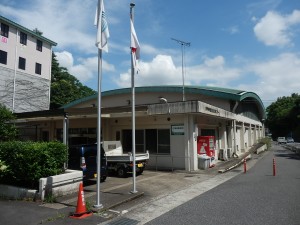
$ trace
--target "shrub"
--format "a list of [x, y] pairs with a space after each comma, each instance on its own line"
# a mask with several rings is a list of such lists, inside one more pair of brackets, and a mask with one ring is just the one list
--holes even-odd
[[0, 178], [3, 177], [8, 170], [8, 168], [4, 163], [4, 162], [0, 160]]
[[11, 111], [7, 108], [4, 106], [0, 104], [0, 141], [8, 141], [15, 140], [15, 139], [17, 135], [17, 130], [14, 124], [9, 122], [15, 119], [15, 117]]
[[268, 151], [271, 147], [272, 143], [272, 139], [268, 137], [265, 137], [261, 139], [260, 138], [259, 142], [267, 145], [267, 149]]
[[65, 145], [61, 143], [57, 142], [27, 142], [14, 141], [10, 142], [4, 142], [0, 143], [0, 160], [7, 166], [4, 174], [0, 178], [0, 183], [15, 185], [23, 187], [32, 188], [38, 188], [39, 180], [42, 177], [46, 177], [60, 174], [64, 172], [64, 164], [67, 160], [67, 149]]

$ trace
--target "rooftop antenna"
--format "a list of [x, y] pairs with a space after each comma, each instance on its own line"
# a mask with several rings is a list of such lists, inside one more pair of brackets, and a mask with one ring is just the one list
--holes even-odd
[[192, 44], [189, 42], [187, 42], [173, 38], [170, 39], [174, 41], [175, 41], [181, 45], [182, 57], [182, 78], [183, 84], [182, 88], [183, 96], [183, 101], [185, 101], [185, 92], [184, 88], [185, 90], [184, 85], [185, 87], [184, 78], [185, 77], [184, 74], [185, 76], [184, 71], [185, 73], [184, 68], [184, 59], [185, 47], [188, 47]]

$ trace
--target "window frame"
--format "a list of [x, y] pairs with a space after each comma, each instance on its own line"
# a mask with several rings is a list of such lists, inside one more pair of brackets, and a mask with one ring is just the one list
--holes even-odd
[[7, 65], [7, 52], [2, 50], [0, 50], [0, 63], [6, 65]]
[[[154, 128], [150, 128], [148, 129], [137, 129], [136, 132], [136, 152], [144, 152], [149, 151], [150, 154], [161, 155], [170, 155], [171, 153], [171, 129], [169, 128], [159, 128], [161, 129]], [[123, 148], [124, 153], [128, 152], [132, 150], [132, 130], [130, 129], [122, 129], [121, 134], [122, 132], [122, 139], [121, 137]], [[168, 137], [164, 136], [161, 135], [161, 132], [166, 132], [163, 134], [168, 135]]]
[[7, 38], [9, 37], [9, 25], [5, 24], [6, 23], [1, 23], [1, 36], [3, 36]]
[[42, 52], [43, 44], [43, 42], [41, 40], [37, 39], [36, 46], [36, 50]]
[[[157, 154], [170, 154], [171, 152], [171, 144], [170, 129], [157, 129]], [[162, 138], [162, 135], [166, 135], [164, 136]], [[167, 139], [167, 143], [166, 141]]]
[[21, 31], [20, 34], [20, 44], [27, 45], [27, 34]]
[[36, 62], [35, 67], [35, 74], [41, 75], [42, 71], [42, 64]]
[[19, 69], [24, 70], [26, 69], [26, 59], [22, 57], [19, 57], [19, 61], [18, 66]]

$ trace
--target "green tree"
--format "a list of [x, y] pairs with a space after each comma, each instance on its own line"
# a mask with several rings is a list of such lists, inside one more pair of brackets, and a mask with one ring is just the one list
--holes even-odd
[[96, 91], [88, 87], [83, 85], [79, 80], [69, 73], [66, 68], [60, 66], [58, 62], [54, 53], [53, 52], [52, 59], [52, 65], [51, 84], [51, 88], [50, 109], [56, 109], [75, 100], [96, 94]]
[[280, 136], [288, 136], [292, 134], [298, 138], [300, 137], [300, 132], [298, 135], [298, 131], [300, 127], [300, 94], [293, 93], [290, 97], [281, 97], [277, 99], [278, 100], [266, 108], [267, 114], [266, 126], [270, 129], [272, 133], [274, 138]]
[[0, 104], [0, 141], [6, 141], [13, 140], [16, 138], [17, 134], [17, 130], [14, 124], [13, 124], [9, 122], [15, 119], [15, 117], [11, 111], [4, 106]]

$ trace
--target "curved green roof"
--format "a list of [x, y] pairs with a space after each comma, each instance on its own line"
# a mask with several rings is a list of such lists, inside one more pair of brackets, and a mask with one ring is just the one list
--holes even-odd
[[[263, 104], [259, 96], [253, 92], [248, 92], [246, 91], [233, 89], [216, 87], [204, 86], [184, 86], [185, 93], [196, 94], [200, 94], [230, 100], [241, 102], [242, 101], [249, 98], [253, 100], [257, 103], [259, 110], [263, 118], [265, 118], [265, 109]], [[135, 87], [135, 93], [158, 92], [163, 92], [182, 93], [182, 86], [174, 85], [170, 85], [166, 86], [153, 86]], [[123, 94], [131, 94], [131, 88], [124, 88], [122, 89], [118, 89], [106, 91], [102, 92], [102, 97]], [[97, 98], [97, 94], [85, 98], [79, 99], [61, 107], [66, 109], [83, 102]]]

